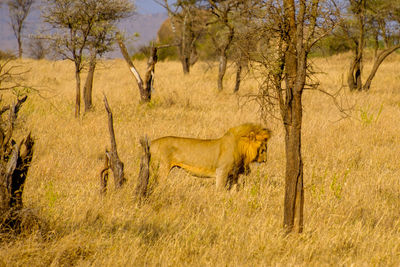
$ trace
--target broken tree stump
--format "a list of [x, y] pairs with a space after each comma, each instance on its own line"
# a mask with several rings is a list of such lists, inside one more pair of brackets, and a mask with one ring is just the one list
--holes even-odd
[[154, 89], [155, 66], [158, 61], [158, 49], [167, 48], [173, 46], [177, 46], [177, 44], [173, 44], [159, 45], [157, 46], [153, 45], [150, 49], [150, 54], [147, 62], [147, 66], [146, 71], [144, 77], [144, 81], [136, 68], [133, 63], [125, 45], [123, 41], [123, 36], [119, 33], [117, 35], [117, 41], [121, 52], [126, 62], [138, 85], [141, 99], [140, 102], [142, 103], [146, 103], [151, 101], [151, 94]]
[[137, 197], [141, 199], [145, 198], [147, 194], [147, 190], [149, 179], [149, 173], [150, 175], [149, 169], [150, 159], [151, 159], [149, 142], [147, 136], [140, 138], [140, 143], [143, 149], [143, 153], [141, 157], [139, 174], [138, 179], [138, 180], [135, 192]]
[[3, 107], [2, 112], [9, 110], [8, 120], [4, 120], [1, 117], [0, 126], [0, 231], [8, 231], [19, 232], [22, 220], [24, 221], [23, 214], [21, 211], [23, 207], [22, 196], [26, 179], [28, 174], [28, 170], [31, 165], [33, 154], [34, 141], [30, 133], [18, 145], [12, 138], [16, 118], [22, 104], [26, 101], [27, 97], [25, 96], [17, 100], [17, 103], [9, 107]]
[[105, 155], [105, 164], [104, 168], [100, 173], [100, 179], [101, 187], [100, 192], [101, 194], [105, 194], [107, 190], [107, 186], [109, 174], [110, 165], [109, 152], [106, 148]]
[[114, 178], [115, 188], [117, 189], [121, 188], [126, 181], [124, 174], [124, 163], [120, 160], [117, 152], [117, 148], [114, 130], [113, 123], [113, 117], [112, 112], [109, 106], [106, 96], [104, 94], [104, 100], [105, 108], [107, 112], [108, 116], [108, 126], [110, 135], [111, 145], [111, 151], [106, 150], [106, 164], [105, 168], [101, 172], [101, 176], [102, 192], [106, 191], [105, 187], [107, 186], [108, 174], [108, 169], [112, 170]]

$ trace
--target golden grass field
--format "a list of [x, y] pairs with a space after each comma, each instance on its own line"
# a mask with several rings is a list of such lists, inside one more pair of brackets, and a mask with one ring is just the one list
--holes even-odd
[[[338, 100], [346, 107], [352, 107], [349, 118], [344, 119], [330, 97], [320, 92], [308, 91], [304, 92], [303, 144], [305, 199], [305, 233], [285, 236], [282, 230], [285, 162], [284, 145], [284, 132], [280, 121], [270, 119], [267, 125], [273, 132], [268, 151], [269, 162], [264, 165], [254, 165], [243, 189], [238, 192], [216, 192], [214, 179], [195, 178], [180, 170], [173, 170], [167, 183], [155, 186], [147, 202], [141, 207], [133, 200], [141, 152], [139, 138], [146, 133], [151, 139], [166, 135], [175, 135], [202, 138], [218, 138], [229, 128], [245, 122], [261, 122], [256, 101], [245, 104], [246, 98], [231, 94], [234, 83], [233, 69], [227, 75], [225, 92], [217, 93], [217, 65], [209, 71], [207, 63], [197, 63], [189, 76], [184, 76], [179, 62], [159, 62], [156, 67], [155, 91], [151, 105], [139, 105], [138, 87], [122, 59], [105, 61], [99, 64], [95, 77], [93, 98], [95, 110], [78, 119], [74, 118], [75, 85], [73, 63], [65, 61], [45, 61], [23, 60], [18, 62], [31, 71], [26, 76], [26, 82], [40, 90], [40, 95], [33, 91], [19, 113], [18, 138], [30, 130], [36, 139], [34, 159], [26, 182], [23, 198], [25, 207], [31, 209], [42, 221], [42, 230], [10, 238], [0, 244], [0, 266], [89, 266], [330, 266], [400, 266], [400, 54], [390, 56], [380, 68], [369, 93], [353, 93], [343, 90]], [[108, 194], [103, 197], [99, 194], [100, 182], [99, 173], [104, 164], [103, 154], [110, 142], [103, 100], [103, 92], [107, 95], [113, 114], [119, 155], [125, 166], [125, 172], [128, 182], [122, 190], [115, 192], [111, 174]], [[333, 93], [340, 88], [348, 68], [349, 54], [314, 60], [321, 89]], [[238, 95], [244, 95], [257, 92], [258, 82], [248, 75]], [[145, 61], [136, 63], [143, 74]], [[372, 66], [367, 61], [364, 68], [367, 72]]]

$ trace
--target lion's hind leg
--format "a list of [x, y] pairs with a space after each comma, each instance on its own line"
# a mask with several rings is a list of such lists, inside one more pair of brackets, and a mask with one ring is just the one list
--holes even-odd
[[153, 158], [150, 165], [151, 175], [153, 176], [156, 183], [157, 184], [166, 184], [167, 178], [171, 168], [170, 169], [169, 165], [164, 162], [160, 160], [153, 160]]

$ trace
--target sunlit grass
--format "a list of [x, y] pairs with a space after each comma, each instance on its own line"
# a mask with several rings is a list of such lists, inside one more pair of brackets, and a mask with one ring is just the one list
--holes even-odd
[[[108, 266], [142, 265], [239, 266], [299, 265], [303, 266], [348, 265], [399, 266], [400, 260], [400, 75], [398, 71], [400, 56], [395, 55], [379, 69], [369, 93], [350, 93], [343, 89], [339, 99], [343, 106], [352, 108], [345, 120], [328, 95], [314, 91], [305, 91], [304, 98], [303, 144], [305, 196], [305, 231], [302, 235], [284, 236], [282, 232], [285, 160], [284, 149], [284, 133], [280, 122], [272, 119], [267, 126], [274, 131], [269, 146], [269, 161], [266, 165], [252, 166], [252, 172], [245, 180], [245, 187], [239, 192], [216, 193], [214, 180], [195, 178], [180, 170], [174, 170], [169, 176], [168, 182], [155, 187], [147, 202], [139, 208], [133, 199], [140, 158], [139, 138], [146, 133], [151, 139], [166, 135], [175, 135], [202, 138], [215, 138], [221, 136], [228, 128], [246, 122], [260, 122], [257, 103], [253, 102], [243, 106], [246, 99], [231, 93], [234, 85], [234, 70], [228, 73], [224, 92], [218, 94], [216, 84], [217, 66], [208, 71], [208, 64], [200, 62], [195, 65], [190, 75], [183, 76], [179, 62], [161, 62], [156, 65], [155, 89], [152, 102], [147, 105], [139, 105], [138, 87], [123, 60], [110, 60], [101, 63], [95, 77], [93, 101], [95, 110], [78, 119], [74, 118], [74, 80], [73, 65], [65, 60], [56, 62], [24, 60], [19, 62], [31, 70], [27, 77], [27, 82], [40, 89], [40, 95], [32, 92], [20, 112], [19, 132], [31, 131], [36, 140], [34, 157], [25, 188], [23, 199], [25, 206], [34, 210], [49, 225], [45, 232], [18, 237], [0, 245], [0, 265], [85, 265]], [[118, 192], [113, 191], [112, 175], [108, 194], [103, 198], [99, 193], [104, 150], [109, 144], [106, 113], [103, 104], [103, 91], [107, 96], [113, 112], [119, 155], [125, 166], [128, 185]], [[314, 59], [321, 89], [333, 93], [341, 88], [348, 68], [349, 55], [340, 55], [324, 59]], [[256, 93], [257, 83], [248, 75], [239, 94]], [[136, 63], [142, 73], [145, 67], [145, 61]], [[366, 62], [364, 69], [368, 71], [372, 67]]]

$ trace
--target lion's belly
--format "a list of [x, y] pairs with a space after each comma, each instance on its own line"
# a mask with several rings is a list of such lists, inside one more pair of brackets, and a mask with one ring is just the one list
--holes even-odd
[[152, 158], [158, 158], [163, 162], [167, 164], [168, 168], [179, 167], [185, 170], [191, 174], [200, 177], [215, 177], [215, 172], [217, 167], [220, 148], [220, 142], [216, 140], [199, 140], [186, 138], [164, 137], [153, 141], [150, 147]]
[[203, 167], [199, 167], [182, 163], [172, 163], [172, 167], [173, 166], [179, 167], [187, 171], [191, 174], [198, 177], [205, 178], [211, 178], [215, 177], [215, 169], [207, 168]]

